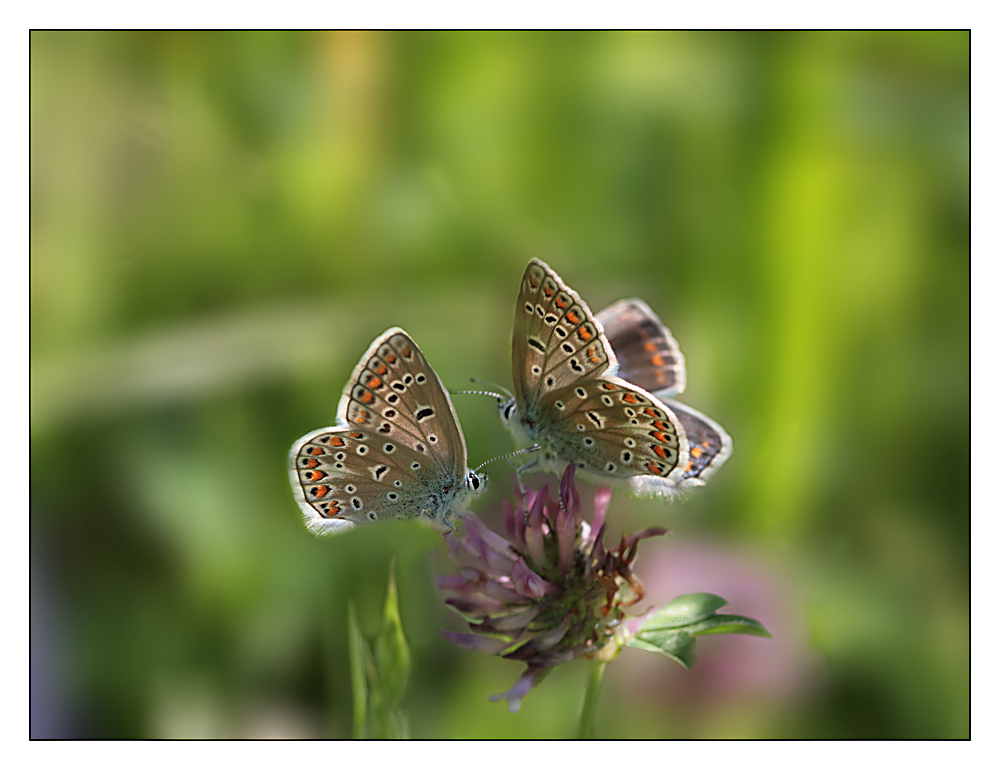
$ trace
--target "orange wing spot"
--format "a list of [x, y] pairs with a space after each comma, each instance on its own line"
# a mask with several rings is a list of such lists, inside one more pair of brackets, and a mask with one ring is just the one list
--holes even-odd
[[650, 435], [658, 441], [665, 443], [669, 441], [667, 437], [663, 432], [657, 431], [653, 431]]
[[666, 453], [662, 446], [657, 445], [653, 445], [653, 451], [662, 459], [666, 459]]
[[584, 326], [579, 329], [578, 334], [579, 338], [584, 342], [587, 342], [593, 338], [591, 331]]
[[657, 350], [657, 346], [655, 342], [651, 341], [645, 343], [644, 348], [645, 352], [654, 352]]
[[308, 450], [308, 453], [314, 456], [324, 455], [324, 449], [320, 447], [313, 447]]
[[693, 464], [690, 460], [685, 468], [685, 472], [689, 472], [693, 469]]
[[554, 287], [548, 286], [543, 287], [543, 292], [547, 298], [551, 298], [555, 291]]
[[604, 383], [603, 382], [602, 387], [606, 390], [612, 391], [616, 389], [616, 386], [610, 383]]
[[362, 395], [360, 396], [359, 401], [365, 404], [371, 404], [375, 400], [373, 394], [368, 391], [364, 391]]
[[389, 364], [393, 364], [396, 362], [397, 358], [392, 352], [385, 357], [385, 359]]
[[[642, 411], [643, 413], [651, 417], [661, 417], [660, 413], [656, 410], [652, 408], [648, 407]], [[658, 427], [662, 430], [665, 429], [661, 423]]]
[[319, 461], [311, 458], [306, 460], [303, 464], [306, 467], [310, 468], [314, 468], [319, 465]]
[[354, 439], [359, 439], [363, 438], [363, 434], [359, 432], [352, 432], [347, 434], [350, 437]]
[[690, 456], [696, 459], [700, 458], [703, 453], [703, 449], [699, 446], [695, 446], [690, 449]]
[[662, 420], [657, 420], [652, 423], [653, 427], [657, 428], [659, 430], [663, 431], [668, 430]]
[[327, 514], [332, 515], [340, 513], [341, 509], [336, 504], [331, 504], [327, 509]]
[[572, 324], [576, 325], [580, 322], [580, 318], [578, 314], [571, 310], [566, 315], [567, 320]]
[[368, 387], [373, 389], [377, 389], [383, 385], [383, 381], [379, 377], [371, 376], [367, 383]]
[[307, 471], [304, 475], [307, 480], [315, 482], [320, 480], [327, 475], [325, 472], [319, 471]]
[[330, 487], [326, 485], [321, 485], [323, 486], [316, 487], [310, 490], [310, 494], [316, 499], [324, 498], [330, 491]]
[[404, 357], [409, 359], [412, 355], [412, 349], [407, 345], [401, 352]]
[[532, 289], [538, 289], [539, 282], [537, 278], [529, 276], [528, 280], [530, 285]]
[[388, 370], [384, 364], [380, 363], [375, 367], [375, 372], [379, 375], [384, 375]]
[[659, 475], [663, 472], [662, 471], [659, 465], [652, 461], [648, 461], [646, 465], [647, 468], [652, 474]]
[[330, 438], [329, 445], [331, 446], [340, 447], [344, 447], [345, 443], [342, 438], [338, 437]]
[[639, 402], [639, 399], [632, 393], [625, 393], [622, 397], [622, 401], [632, 404], [635, 404]]
[[664, 365], [665, 361], [662, 355], [657, 354], [652, 357], [652, 361], [653, 365], [658, 367]]
[[563, 297], [556, 297], [555, 302], [556, 306], [561, 310], [565, 310], [568, 305], [568, 300]]

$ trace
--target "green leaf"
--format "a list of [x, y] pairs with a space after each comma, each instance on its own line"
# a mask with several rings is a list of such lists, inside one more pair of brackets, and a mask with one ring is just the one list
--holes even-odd
[[384, 608], [382, 628], [375, 644], [375, 658], [388, 706], [394, 710], [399, 709], [405, 692], [410, 666], [410, 651], [401, 624], [393, 562], [391, 566]]
[[367, 713], [368, 690], [366, 675], [366, 658], [371, 656], [368, 646], [362, 635], [359, 627], [353, 602], [349, 602], [348, 635], [349, 660], [352, 686], [353, 708], [353, 738], [360, 739], [365, 737]]
[[679, 596], [663, 607], [652, 614], [643, 624], [640, 631], [650, 631], [654, 630], [684, 627], [708, 617], [727, 603], [725, 599], [713, 594], [701, 592]]
[[669, 657], [689, 669], [694, 665], [695, 659], [694, 649], [695, 645], [695, 638], [687, 631], [667, 630], [657, 630], [648, 632], [642, 632], [627, 643], [630, 646], [661, 653]]
[[714, 615], [684, 629], [693, 635], [702, 635], [728, 633], [751, 635], [767, 638], [774, 638], [760, 622], [750, 618], [736, 615]]

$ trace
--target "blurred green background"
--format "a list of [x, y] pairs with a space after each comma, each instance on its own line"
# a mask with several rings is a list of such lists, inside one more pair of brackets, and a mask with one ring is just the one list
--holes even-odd
[[[485, 698], [512, 685], [522, 666], [456, 648], [438, 630], [462, 627], [433, 591], [432, 576], [450, 568], [435, 532], [414, 523], [387, 523], [323, 541], [306, 534], [286, 479], [286, 452], [300, 434], [332, 422], [343, 383], [371, 339], [393, 324], [409, 330], [447, 384], [460, 389], [470, 374], [510, 386], [510, 324], [520, 275], [532, 255], [546, 260], [596, 310], [621, 297], [641, 295], [671, 327], [688, 359], [687, 402], [715, 418], [734, 435], [735, 455], [705, 489], [672, 504], [614, 496], [608, 540], [657, 522], [674, 534], [642, 545], [636, 567], [654, 604], [695, 589], [716, 592], [769, 627], [777, 638], [702, 638], [692, 672], [654, 654], [628, 648], [608, 669], [597, 719], [598, 738], [956, 738], [969, 736], [969, 172], [969, 33], [42, 33], [31, 36], [31, 729], [34, 737], [346, 737], [352, 734], [345, 607], [352, 598], [369, 639], [378, 628], [390, 557], [396, 553], [403, 621], [415, 658], [406, 707], [415, 738], [570, 737], [582, 702], [587, 662], [565, 664], [528, 696], [517, 716]], [[473, 465], [512, 448], [489, 399], [462, 395], [456, 401]], [[496, 527], [512, 481], [502, 461], [475, 509]]]

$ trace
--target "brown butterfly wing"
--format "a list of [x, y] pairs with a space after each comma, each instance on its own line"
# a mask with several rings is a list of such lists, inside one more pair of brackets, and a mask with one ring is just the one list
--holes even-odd
[[685, 360], [677, 342], [658, 316], [641, 299], [633, 298], [620, 301], [600, 311], [596, 316], [603, 326], [619, 364], [618, 376], [664, 398], [682, 393], [686, 384]]

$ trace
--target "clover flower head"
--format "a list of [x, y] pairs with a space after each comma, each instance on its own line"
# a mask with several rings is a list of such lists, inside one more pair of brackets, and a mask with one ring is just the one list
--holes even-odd
[[549, 498], [547, 485], [538, 490], [515, 488], [515, 503], [504, 502], [505, 538], [491, 531], [473, 514], [468, 514], [464, 533], [446, 536], [452, 561], [459, 567], [459, 574], [438, 578], [438, 587], [447, 602], [469, 621], [470, 634], [441, 630], [445, 637], [460, 646], [526, 663], [527, 668], [510, 690], [489, 697], [494, 701], [506, 698], [510, 712], [518, 712], [522, 698], [555, 666], [581, 656], [612, 659], [639, 624], [623, 611], [643, 598], [642, 586], [631, 570], [639, 540], [668, 532], [658, 526], [624, 537], [613, 551], [603, 545], [604, 519], [611, 497], [611, 488], [599, 487], [595, 492], [593, 524], [584, 521], [579, 494], [574, 483], [575, 466], [570, 464], [561, 478], [558, 501]]

